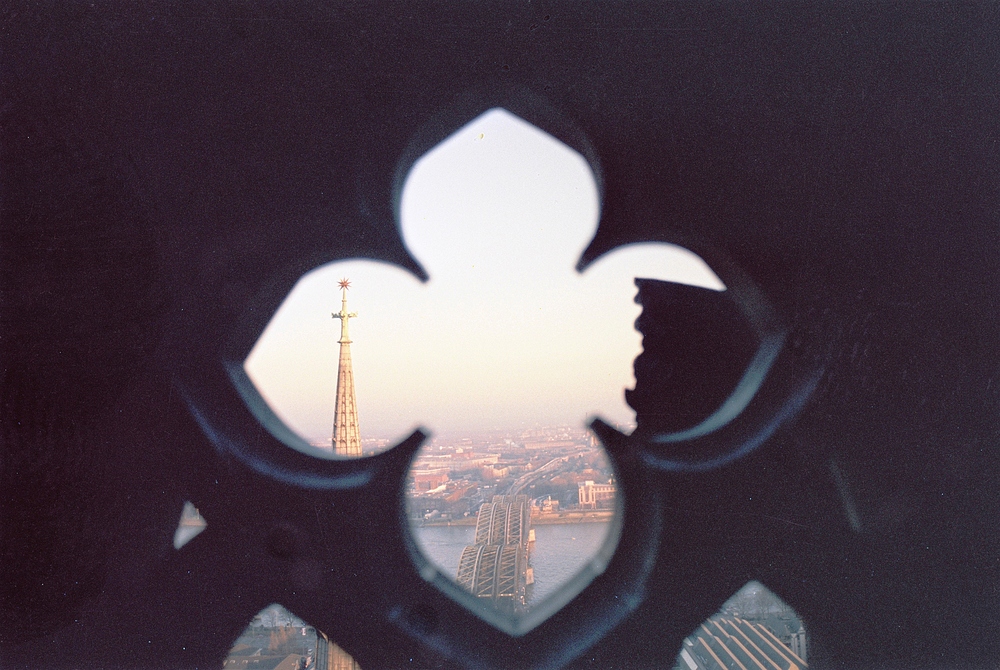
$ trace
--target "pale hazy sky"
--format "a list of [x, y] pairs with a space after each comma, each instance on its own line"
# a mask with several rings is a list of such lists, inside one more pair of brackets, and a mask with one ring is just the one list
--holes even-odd
[[530, 124], [502, 110], [490, 110], [464, 126], [416, 163], [403, 188], [400, 224], [405, 244], [431, 278], [424, 284], [399, 267], [364, 259], [333, 262], [304, 275], [287, 297], [244, 364], [247, 372], [278, 415], [310, 443], [331, 439], [341, 323], [330, 315], [341, 308], [337, 280], [349, 277], [348, 309], [359, 314], [350, 321], [351, 346], [362, 437], [400, 438], [419, 425], [439, 435], [562, 424], [581, 425], [595, 414], [614, 424], [634, 425], [634, 414], [624, 401], [624, 389], [634, 386], [632, 362], [641, 351], [641, 339], [633, 324], [641, 309], [634, 302], [637, 275], [724, 290], [722, 283], [695, 254], [668, 244], [629, 245], [606, 255], [581, 274], [573, 268], [596, 230], [600, 203], [592, 172], [583, 157]]

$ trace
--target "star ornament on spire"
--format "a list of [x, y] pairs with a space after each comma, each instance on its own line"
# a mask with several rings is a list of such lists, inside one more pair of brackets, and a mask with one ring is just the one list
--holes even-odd
[[350, 280], [347, 278], [342, 278], [338, 283], [339, 287], [342, 289], [346, 290], [350, 288]]

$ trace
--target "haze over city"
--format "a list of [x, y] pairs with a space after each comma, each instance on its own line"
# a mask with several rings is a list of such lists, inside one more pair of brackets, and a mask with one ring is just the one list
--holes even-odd
[[414, 164], [404, 186], [400, 209], [401, 232], [406, 246], [431, 278], [424, 284], [402, 268], [365, 259], [339, 261], [318, 268], [301, 278], [280, 308], [244, 364], [249, 376], [280, 418], [311, 444], [330, 443], [341, 323], [330, 316], [342, 306], [338, 281], [349, 277], [348, 310], [359, 314], [349, 322], [359, 418], [363, 437], [396, 440], [420, 425], [435, 434], [457, 434], [489, 430], [516, 431], [539, 425], [582, 425], [593, 415], [629, 428], [635, 415], [624, 401], [624, 389], [634, 386], [632, 362], [641, 351], [641, 337], [633, 325], [641, 309], [634, 302], [636, 277], [647, 277], [725, 290], [721, 281], [698, 256], [682, 248], [662, 243], [633, 245], [612, 251], [580, 274], [573, 268], [596, 230], [599, 213], [598, 189], [586, 160], [562, 143], [504, 110], [490, 110], [463, 127]]

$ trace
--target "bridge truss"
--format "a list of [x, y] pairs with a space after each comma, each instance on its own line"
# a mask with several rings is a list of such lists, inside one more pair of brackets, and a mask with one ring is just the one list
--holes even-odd
[[465, 547], [461, 556], [456, 578], [457, 583], [478, 598], [489, 599], [500, 608], [514, 610], [524, 607], [527, 601], [527, 587], [533, 582], [529, 565], [530, 547], [530, 506], [527, 496], [495, 496], [492, 502], [482, 504], [478, 515], [475, 539], [475, 544]]

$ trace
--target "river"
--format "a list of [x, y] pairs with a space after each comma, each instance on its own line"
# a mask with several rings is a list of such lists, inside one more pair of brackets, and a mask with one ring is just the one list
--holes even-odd
[[[600, 548], [609, 530], [609, 523], [572, 523], [568, 524], [551, 524], [534, 526], [536, 540], [530, 561], [534, 574], [535, 584], [529, 596], [529, 606], [539, 602], [582, 569]], [[423, 553], [448, 577], [455, 578], [461, 553], [465, 546], [473, 543], [475, 526], [456, 526], [426, 526], [414, 528], [416, 540]]]

